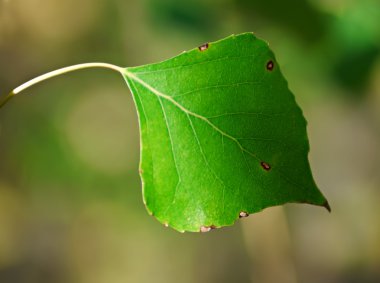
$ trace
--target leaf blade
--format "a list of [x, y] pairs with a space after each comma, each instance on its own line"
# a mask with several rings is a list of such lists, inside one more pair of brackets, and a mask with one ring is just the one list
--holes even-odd
[[312, 176], [307, 157], [309, 147], [306, 132], [306, 121], [278, 67], [275, 57], [267, 44], [249, 33], [228, 38], [191, 50], [173, 58], [159, 63], [126, 69], [125, 77], [134, 97], [140, 118], [142, 148], [141, 153], [141, 162], [143, 186], [143, 198], [148, 210], [156, 216], [159, 221], [181, 231], [199, 231], [206, 227], [219, 227], [233, 224], [241, 213], [254, 213], [267, 207], [292, 202], [304, 202], [324, 206], [328, 203], [316, 186]]

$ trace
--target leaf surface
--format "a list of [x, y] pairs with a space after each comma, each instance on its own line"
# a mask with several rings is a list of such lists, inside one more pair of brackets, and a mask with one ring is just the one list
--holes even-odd
[[306, 121], [280, 70], [277, 62], [267, 43], [257, 38], [251, 33], [245, 33], [206, 44], [163, 62], [125, 69], [125, 78], [132, 92], [139, 115], [141, 142], [141, 152], [140, 171], [143, 184], [143, 199], [148, 211], [162, 223], [179, 231], [204, 231], [232, 224], [239, 218], [266, 208], [291, 202], [313, 204], [329, 208], [327, 201], [318, 189], [313, 179], [308, 160], [309, 145], [306, 130]]

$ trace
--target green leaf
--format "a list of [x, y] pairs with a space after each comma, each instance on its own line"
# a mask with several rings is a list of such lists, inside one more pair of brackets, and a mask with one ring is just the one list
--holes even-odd
[[305, 120], [291, 92], [267, 43], [257, 38], [251, 33], [245, 33], [201, 46], [164, 62], [126, 69], [125, 78], [132, 92], [138, 110], [141, 136], [141, 174], [143, 185], [143, 197], [148, 211], [162, 223], [179, 231], [205, 231], [232, 224], [239, 218], [266, 208], [291, 202], [313, 204], [329, 208], [327, 201], [318, 189], [313, 179], [307, 157], [309, 149]]

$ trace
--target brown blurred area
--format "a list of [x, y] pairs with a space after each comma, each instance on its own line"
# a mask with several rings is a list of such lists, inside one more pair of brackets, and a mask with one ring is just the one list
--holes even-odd
[[4, 95], [13, 88], [31, 78], [51, 70], [78, 63], [101, 61], [123, 66], [135, 66], [162, 60], [208, 41], [213, 41], [235, 33], [252, 31], [269, 42], [294, 93], [306, 116], [311, 147], [310, 160], [316, 182], [329, 200], [332, 210], [331, 215], [321, 208], [305, 205], [290, 205], [269, 209], [239, 221], [235, 225], [205, 234], [179, 233], [164, 227], [145, 212], [138, 173], [139, 143], [137, 118], [131, 96], [124, 82], [118, 75], [106, 70], [85, 70], [59, 77], [29, 89], [15, 98], [0, 111], [0, 282], [58, 282], [98, 283], [103, 282], [305, 282], [380, 283], [380, 2], [376, 0], [306, 0], [285, 1], [233, 0], [142, 0], [64, 0], [0, 0], [0, 94]]

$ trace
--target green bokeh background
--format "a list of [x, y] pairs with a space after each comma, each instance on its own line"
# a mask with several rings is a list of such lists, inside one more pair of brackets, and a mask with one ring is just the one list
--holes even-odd
[[77, 63], [101, 61], [124, 66], [133, 66], [160, 61], [203, 43], [246, 31], [252, 31], [269, 42], [309, 123], [308, 129], [311, 146], [310, 159], [316, 182], [329, 200], [333, 211], [330, 215], [320, 208], [306, 205], [287, 205], [283, 208], [271, 208], [242, 220], [235, 225], [205, 234], [179, 233], [162, 226], [146, 212], [142, 202], [140, 181], [138, 176], [139, 146], [137, 117], [129, 91], [120, 76], [107, 70], [85, 70], [60, 77], [25, 91], [0, 110], [0, 282], [116, 282], [359, 282], [380, 282], [380, 270], [380, 2], [376, 0], [296, 0], [292, 1], [206, 0], [147, 0], [139, 1], [103, 0], [0, 0], [0, 93], [4, 94], [29, 79], [51, 70]]

